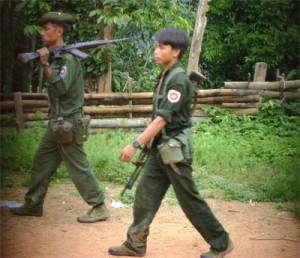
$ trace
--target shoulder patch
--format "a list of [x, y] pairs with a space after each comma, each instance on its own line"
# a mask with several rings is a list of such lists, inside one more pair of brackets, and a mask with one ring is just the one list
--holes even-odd
[[169, 90], [167, 97], [170, 102], [172, 103], [176, 103], [180, 100], [181, 94], [181, 93], [175, 90]]
[[67, 68], [65, 65], [61, 67], [59, 73], [61, 77], [65, 77], [67, 73]]

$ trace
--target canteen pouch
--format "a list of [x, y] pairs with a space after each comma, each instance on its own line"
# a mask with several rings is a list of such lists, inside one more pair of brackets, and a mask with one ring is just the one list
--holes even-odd
[[193, 159], [194, 153], [193, 141], [192, 134], [192, 130], [194, 130], [190, 127], [183, 130], [183, 131], [174, 137], [174, 138], [182, 144], [182, 152], [184, 157], [186, 161], [191, 163]]
[[89, 132], [91, 117], [88, 115], [86, 115], [81, 118], [77, 119], [77, 122], [75, 132], [75, 140], [77, 144], [83, 144], [84, 141], [88, 141], [87, 140], [89, 136]]
[[168, 140], [163, 142], [162, 144], [158, 145], [158, 149], [161, 156], [162, 160], [164, 164], [169, 164], [181, 162], [185, 159], [184, 158], [181, 147], [182, 146], [181, 142], [178, 141], [172, 138]]
[[67, 144], [72, 142], [73, 138], [73, 134], [72, 130], [73, 124], [65, 120], [61, 117], [59, 117], [56, 121], [51, 124], [53, 131], [55, 134], [57, 138], [59, 143], [63, 144]]

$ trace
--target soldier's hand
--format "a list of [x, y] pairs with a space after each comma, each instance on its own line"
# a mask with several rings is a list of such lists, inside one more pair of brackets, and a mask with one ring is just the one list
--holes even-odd
[[42, 48], [35, 51], [39, 54], [40, 58], [40, 63], [43, 64], [47, 63], [49, 59], [50, 54], [49, 50], [45, 47]]
[[129, 163], [130, 162], [132, 158], [135, 154], [137, 150], [132, 144], [127, 145], [124, 149], [123, 147], [123, 150], [121, 152], [119, 156], [119, 159], [120, 161]]

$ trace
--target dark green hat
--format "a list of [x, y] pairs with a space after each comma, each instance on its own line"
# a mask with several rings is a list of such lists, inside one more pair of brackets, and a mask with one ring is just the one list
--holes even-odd
[[48, 22], [59, 23], [66, 23], [70, 25], [74, 24], [75, 20], [73, 16], [72, 15], [60, 12], [48, 12], [44, 14], [43, 13], [41, 20], [39, 21], [39, 25], [40, 25], [44, 24]]

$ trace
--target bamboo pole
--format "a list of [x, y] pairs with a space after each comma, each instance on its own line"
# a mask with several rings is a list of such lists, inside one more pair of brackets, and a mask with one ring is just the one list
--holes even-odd
[[141, 128], [146, 127], [146, 124], [145, 119], [102, 119], [94, 119], [96, 120], [92, 120], [90, 126], [94, 128]]
[[144, 99], [152, 98], [153, 96], [153, 92], [147, 92], [143, 93], [132, 93], [132, 94], [130, 97], [128, 93], [92, 93], [84, 94], [84, 97], [86, 100], [91, 99], [98, 99], [96, 100], [103, 99], [123, 99], [127, 100], [131, 98], [134, 99], [139, 99], [146, 98]]
[[235, 102], [259, 102], [260, 98], [260, 96], [258, 95], [251, 95], [247, 96], [224, 96], [212, 97], [202, 98], [198, 98], [198, 103], [217, 103], [230, 102], [228, 103]]
[[222, 103], [222, 105], [221, 106], [225, 108], [260, 108], [262, 105], [262, 103], [255, 102], [251, 102], [249, 103]]
[[226, 96], [241, 96], [254, 95], [258, 95], [260, 91], [256, 90], [235, 89], [234, 89], [209, 89], [205, 90], [198, 90], [197, 95], [201, 97], [205, 97]]
[[[199, 90], [198, 93], [198, 98], [201, 97], [205, 97], [226, 96], [240, 96], [255, 95], [259, 95], [265, 97], [277, 98], [281, 96], [279, 91], [274, 91], [256, 90], [236, 89], [209, 89], [207, 90]], [[296, 91], [294, 92], [282, 92], [282, 95], [286, 97], [287, 98], [299, 98], [300, 96], [300, 92]]]
[[[249, 88], [247, 89], [262, 90], [280, 90], [282, 86], [281, 81], [277, 81], [273, 82], [250, 82], [248, 88], [248, 82], [225, 82], [225, 88], [228, 89], [244, 89]], [[298, 88], [300, 88], [300, 80], [294, 80], [290, 81], [285, 81], [285, 89]]]
[[[113, 119], [111, 118], [120, 119], [128, 119], [128, 113], [124, 112], [125, 113], [107, 113], [91, 114], [92, 120], [97, 119]], [[25, 114], [24, 115], [24, 120], [27, 121], [34, 121], [47, 120], [48, 118], [48, 114], [46, 113], [27, 113]], [[151, 112], [141, 112], [139, 113], [134, 114], [135, 118], [143, 118], [149, 117], [150, 113]], [[9, 118], [9, 116], [7, 115], [1, 115], [0, 118], [1, 121], [3, 121]]]
[[150, 106], [136, 106], [132, 107], [126, 106], [113, 106], [107, 107], [109, 106], [101, 107], [92, 107], [84, 106], [83, 109], [85, 113], [90, 114], [102, 114], [119, 113], [117, 114], [124, 113], [132, 112], [132, 113], [151, 112], [152, 110], [152, 106], [148, 105]]
[[1, 110], [6, 109], [15, 109], [15, 102], [13, 101], [2, 101], [1, 100], [0, 105]]
[[[22, 100], [27, 99], [48, 99], [48, 95], [44, 93], [21, 93], [22, 97]], [[0, 93], [0, 98], [1, 100], [5, 99], [6, 100], [8, 99], [13, 100], [14, 97], [14, 93]]]
[[[38, 107], [47, 107], [48, 105], [48, 101], [46, 100], [20, 100], [24, 108], [27, 107], [33, 107], [37, 108]], [[13, 109], [15, 106], [15, 101], [1, 101], [0, 104], [1, 109]], [[20, 99], [22, 96], [23, 95], [20, 95]]]
[[282, 92], [282, 93], [274, 91], [262, 91], [258, 94], [260, 94], [260, 96], [265, 97], [276, 98], [280, 98], [280, 96], [290, 99], [295, 99], [300, 98], [300, 93], [299, 91], [295, 92]]

